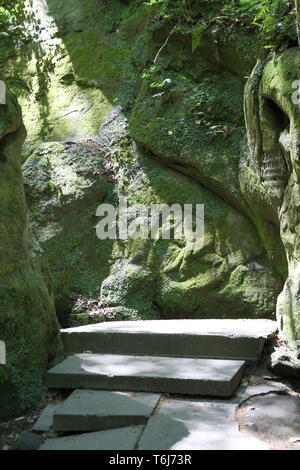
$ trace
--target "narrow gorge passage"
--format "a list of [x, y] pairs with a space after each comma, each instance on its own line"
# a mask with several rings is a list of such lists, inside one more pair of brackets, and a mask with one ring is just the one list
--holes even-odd
[[[300, 105], [299, 0], [0, 0], [0, 450], [33, 450], [174, 451], [233, 450], [299, 449], [300, 345], [300, 182]], [[141, 467], [147, 461], [133, 461]]]

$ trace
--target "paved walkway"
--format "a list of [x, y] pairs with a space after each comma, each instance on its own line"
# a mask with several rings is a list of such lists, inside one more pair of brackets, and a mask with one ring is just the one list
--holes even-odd
[[[34, 427], [35, 431], [44, 432], [49, 431], [53, 423], [53, 412], [57, 412], [56, 428], [60, 430], [60, 434], [65, 428], [69, 429], [91, 431], [72, 435], [51, 438], [46, 440], [40, 448], [43, 450], [72, 449], [82, 450], [86, 449], [103, 450], [268, 450], [272, 445], [250, 433], [254, 430], [244, 425], [242, 432], [236, 416], [237, 411], [242, 403], [246, 404], [255, 397], [271, 397], [282, 398], [281, 393], [286, 393], [286, 389], [280, 384], [278, 385], [241, 386], [236, 395], [229, 400], [185, 397], [170, 397], [163, 395], [143, 393], [133, 393], [79, 390], [73, 392], [65, 402], [56, 406], [48, 406]], [[113, 424], [121, 426], [115, 429], [105, 429]], [[96, 419], [94, 410], [98, 410], [98, 414]], [[272, 414], [274, 412], [275, 400], [273, 404]], [[110, 413], [104, 410], [115, 410]], [[100, 427], [102, 431], [94, 431]], [[285, 399], [291, 398], [286, 394]]]

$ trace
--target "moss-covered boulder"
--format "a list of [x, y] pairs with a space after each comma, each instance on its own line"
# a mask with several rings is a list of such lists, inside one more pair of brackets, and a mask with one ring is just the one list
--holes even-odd
[[[126, 118], [118, 107], [109, 117], [100, 130], [98, 138], [88, 142], [50, 143], [39, 145], [24, 164], [24, 174], [31, 211], [31, 225], [49, 255], [54, 275], [58, 313], [64, 324], [81, 324], [85, 322], [122, 319], [181, 318], [206, 318], [273, 317], [275, 310], [275, 300], [281, 288], [281, 279], [267, 259], [265, 251], [253, 224], [247, 217], [196, 181], [152, 158], [143, 150], [137, 148], [128, 131]], [[205, 246], [192, 251], [185, 240], [130, 240], [99, 240], [96, 235], [96, 211], [99, 203], [110, 203], [117, 207], [121, 195], [127, 198], [129, 206], [138, 203], [148, 206], [152, 204], [205, 204]], [[110, 150], [106, 145], [111, 142]]]
[[57, 142], [41, 144], [29, 155], [23, 167], [23, 171], [30, 210], [30, 225], [48, 255], [54, 277], [54, 287], [56, 294], [56, 305], [59, 318], [64, 324], [64, 318], [71, 310], [74, 296], [81, 294], [93, 299], [99, 291], [102, 282], [109, 273], [109, 261], [112, 248], [112, 241], [106, 240], [101, 243], [97, 243], [95, 227], [97, 222], [96, 210], [99, 205], [111, 197], [113, 188], [113, 171], [110, 150], [98, 141], [92, 139], [83, 141], [63, 143]]
[[25, 135], [20, 108], [15, 97], [7, 92], [7, 105], [0, 105], [0, 191], [1, 195], [0, 218], [0, 339], [5, 342], [7, 351], [7, 364], [0, 366], [0, 419], [4, 419], [18, 414], [31, 407], [40, 397], [44, 372], [50, 363], [55, 360], [60, 351], [60, 341], [57, 321], [55, 315], [54, 302], [49, 268], [43, 252], [28, 231], [26, 206], [21, 167], [21, 150]]
[[[284, 289], [278, 300], [277, 313], [287, 341], [293, 347], [300, 346], [300, 307], [299, 300], [300, 278], [299, 214], [300, 201], [299, 197], [300, 127], [299, 97], [296, 88], [300, 65], [300, 49], [295, 47], [278, 54], [271, 54], [267, 61], [257, 64], [247, 85], [245, 96], [245, 107], [248, 133], [249, 151], [241, 167], [241, 181], [244, 194], [252, 210], [258, 226], [261, 230], [265, 243], [273, 257], [283, 260], [280, 266], [285, 266], [287, 279]], [[263, 229], [267, 226], [272, 227], [268, 232]]]
[[[150, 25], [142, 43], [140, 37], [134, 48], [137, 63], [144, 68], [141, 85], [129, 120], [131, 135], [136, 141], [167, 165], [191, 176], [210, 190], [244, 211], [238, 179], [240, 157], [245, 145], [245, 135], [243, 101], [245, 75], [250, 72], [258, 54], [257, 48], [254, 44], [254, 38], [240, 30], [238, 43], [236, 36], [225, 33], [221, 36], [211, 29], [202, 35], [199, 47], [193, 48], [193, 31], [184, 30], [171, 35], [164, 48], [160, 49], [169, 32], [168, 27], [162, 24], [157, 26]], [[154, 64], [148, 59], [154, 57], [159, 50]], [[148, 55], [143, 57], [141, 50], [148, 51]]]

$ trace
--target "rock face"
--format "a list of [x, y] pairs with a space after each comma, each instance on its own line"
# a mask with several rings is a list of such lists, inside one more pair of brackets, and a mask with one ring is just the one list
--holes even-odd
[[[300, 234], [299, 230], [300, 214], [300, 189], [299, 185], [300, 167], [300, 120], [299, 103], [296, 96], [294, 83], [298, 80], [300, 61], [299, 48], [291, 48], [280, 54], [271, 55], [268, 60], [257, 64], [247, 85], [245, 96], [245, 108], [248, 133], [249, 151], [241, 169], [241, 183], [243, 191], [253, 212], [253, 216], [262, 234], [266, 246], [272, 257], [287, 261], [281, 263], [287, 267], [287, 279], [283, 290], [278, 299], [277, 308], [277, 315], [289, 345], [296, 348], [300, 338], [300, 305], [299, 301], [300, 279]], [[278, 243], [280, 237], [282, 243]]]
[[0, 305], [0, 338], [6, 345], [6, 364], [0, 366], [0, 420], [17, 414], [32, 406], [41, 394], [43, 375], [49, 363], [54, 361], [59, 351], [60, 341], [54, 306], [49, 268], [41, 249], [28, 232], [27, 213], [21, 170], [21, 150], [25, 135], [20, 108], [15, 97], [7, 91], [6, 105], [0, 105], [0, 190], [1, 194], [0, 217]]
[[[25, 184], [30, 210], [30, 224], [48, 255], [53, 272], [57, 311], [63, 325], [114, 319], [189, 318], [274, 318], [277, 297], [282, 289], [286, 273], [285, 256], [278, 231], [271, 222], [258, 224], [242, 195], [239, 183], [239, 160], [247, 145], [242, 106], [245, 76], [250, 74], [259, 54], [256, 36], [242, 29], [237, 36], [229, 31], [218, 33], [209, 28], [197, 46], [193, 48], [193, 33], [189, 29], [170, 34], [170, 23], [156, 19], [156, 9], [139, 2], [81, 0], [60, 2], [56, 0], [34, 0], [31, 21], [35, 26], [35, 38], [27, 42], [19, 61], [13, 54], [2, 63], [3, 71], [20, 100], [29, 137], [23, 154]], [[95, 232], [97, 206], [103, 202], [117, 205], [119, 196], [126, 196], [130, 204], [205, 204], [205, 242], [201, 249], [191, 251], [183, 240], [98, 240]], [[264, 242], [264, 232], [271, 232], [269, 245]]]

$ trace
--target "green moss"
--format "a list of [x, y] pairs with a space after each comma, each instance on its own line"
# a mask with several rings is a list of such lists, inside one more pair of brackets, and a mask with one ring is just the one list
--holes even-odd
[[[191, 253], [186, 247], [184, 242], [157, 240], [131, 241], [115, 243], [111, 258], [115, 261], [109, 277], [102, 285], [101, 301], [108, 306], [126, 305], [137, 309], [145, 315], [149, 314], [151, 302], [158, 308], [160, 315], [173, 318], [226, 317], [274, 317], [276, 297], [282, 285], [282, 281], [269, 264], [254, 227], [249, 220], [198, 183], [188, 178], [184, 174], [173, 170], [132, 150], [130, 167], [127, 163], [128, 153], [123, 161], [119, 155], [118, 160], [122, 184], [121, 192], [131, 200], [146, 204], [157, 203], [165, 203], [170, 205], [174, 203], [203, 203], [205, 207], [205, 245], [201, 250]], [[236, 292], [238, 268], [244, 273], [238, 295]], [[260, 284], [264, 287], [256, 293]], [[139, 274], [137, 283], [135, 273]], [[142, 281], [145, 275], [146, 282]]]
[[[77, 83], [87, 86], [93, 85], [103, 91], [110, 101], [117, 99], [121, 99], [122, 95], [127, 95], [131, 87], [129, 84], [133, 80], [134, 72], [131, 62], [128, 46], [120, 40], [109, 41], [98, 31], [92, 29], [81, 32], [68, 35], [65, 43], [74, 69], [75, 77]], [[93, 55], [93, 61], [89, 63], [88, 58]]]
[[93, 324], [110, 321], [135, 321], [149, 319], [154, 319], [150, 315], [148, 318], [140, 315], [140, 312], [135, 310], [124, 307], [111, 307], [101, 309], [100, 312], [93, 315], [87, 313], [71, 314], [69, 318], [70, 326], [81, 326], [89, 324]]
[[299, 200], [298, 168], [299, 152], [298, 142], [300, 121], [298, 104], [293, 102], [292, 96], [299, 67], [299, 49], [294, 47], [286, 50], [282, 53], [270, 55], [266, 61], [257, 64], [247, 84], [245, 92], [245, 105], [248, 133], [249, 151], [242, 166], [241, 177], [241, 183], [244, 196], [252, 210], [252, 217], [267, 249], [269, 257], [278, 271], [287, 281], [278, 301], [277, 314], [287, 341], [294, 347], [300, 333], [298, 324], [299, 310], [298, 300], [299, 278], [298, 274], [299, 258], [299, 247], [298, 236], [299, 218], [298, 214]]
[[30, 224], [48, 254], [54, 276], [54, 287], [56, 295], [56, 302], [59, 316], [62, 321], [64, 316], [70, 310], [70, 295], [73, 291], [90, 296], [95, 295], [102, 281], [108, 273], [108, 261], [112, 244], [109, 240], [100, 244], [96, 236], [95, 225], [97, 221], [95, 216], [97, 207], [111, 192], [110, 184], [103, 178], [99, 177], [104, 170], [102, 160], [106, 158], [102, 148], [97, 142], [76, 144], [49, 143], [40, 145], [27, 160], [24, 166], [24, 178], [30, 206]]
[[[134, 107], [130, 121], [130, 131], [135, 140], [145, 147], [169, 166], [177, 167], [184, 172], [239, 205], [241, 201], [238, 182], [238, 172], [239, 158], [244, 133], [242, 104], [243, 89], [240, 82], [235, 79], [228, 80], [211, 76], [204, 78], [202, 82], [197, 84], [180, 75], [164, 71], [159, 71], [146, 78]], [[161, 83], [165, 84], [160, 88]]]
[[21, 149], [25, 136], [20, 110], [15, 99], [8, 94], [7, 106], [1, 106], [0, 163], [1, 167], [0, 176], [1, 199], [0, 210], [0, 260], [0, 295], [1, 301], [0, 324], [1, 338], [7, 345], [7, 364], [0, 367], [0, 419], [6, 419], [24, 412], [35, 404], [41, 394], [43, 376], [50, 362], [55, 360], [60, 352], [60, 344], [58, 327], [55, 315], [49, 268], [40, 247], [32, 240], [28, 232], [27, 215], [21, 169]]

